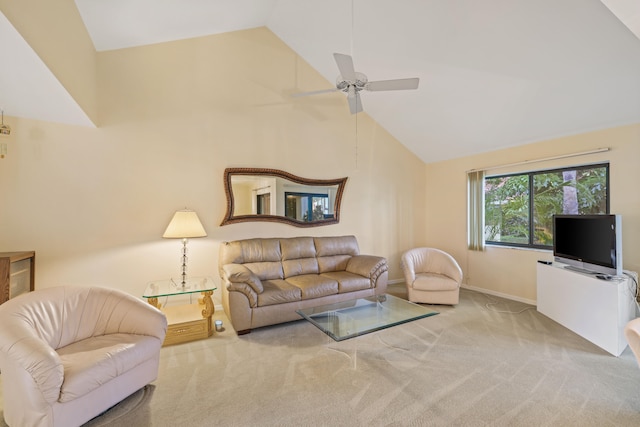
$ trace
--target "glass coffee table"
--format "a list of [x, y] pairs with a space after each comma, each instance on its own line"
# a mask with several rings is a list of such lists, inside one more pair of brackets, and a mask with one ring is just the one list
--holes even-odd
[[340, 341], [426, 317], [432, 316], [439, 313], [423, 306], [389, 295], [375, 296], [345, 301], [337, 303], [297, 310], [298, 314], [313, 324], [336, 341]]

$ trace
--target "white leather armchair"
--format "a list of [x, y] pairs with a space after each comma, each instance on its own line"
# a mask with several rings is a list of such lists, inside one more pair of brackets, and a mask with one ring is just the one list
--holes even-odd
[[19, 296], [0, 305], [0, 368], [3, 390], [3, 409], [5, 422], [11, 427], [28, 426], [78, 426], [93, 418], [157, 378], [160, 352], [167, 328], [166, 317], [157, 309], [137, 298], [116, 289], [92, 287], [56, 287], [39, 290]]
[[409, 301], [423, 303], [456, 305], [459, 301], [459, 291], [463, 276], [462, 270], [454, 258], [446, 252], [433, 248], [422, 247], [409, 250], [401, 257], [401, 264], [407, 288], [407, 292]]
[[627, 340], [628, 344], [632, 351], [640, 367], [640, 318], [635, 318], [627, 323], [624, 329], [624, 334]]

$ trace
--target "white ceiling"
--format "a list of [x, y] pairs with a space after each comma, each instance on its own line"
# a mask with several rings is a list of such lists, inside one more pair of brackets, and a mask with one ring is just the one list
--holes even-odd
[[[266, 26], [332, 83], [338, 74], [332, 52], [353, 54], [356, 69], [374, 80], [420, 77], [420, 88], [415, 91], [362, 93], [365, 112], [427, 163], [595, 129], [640, 122], [640, 0], [228, 0], [75, 0], [97, 51], [101, 51], [257, 27]], [[0, 69], [0, 106], [7, 115], [76, 124], [92, 124], [5, 18], [0, 13], [0, 48], [26, 57], [21, 61], [2, 62]], [[318, 96], [343, 96], [338, 93]]]

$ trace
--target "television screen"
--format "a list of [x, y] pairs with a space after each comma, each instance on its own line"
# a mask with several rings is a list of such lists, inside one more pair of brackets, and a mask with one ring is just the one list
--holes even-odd
[[554, 256], [556, 260], [593, 273], [622, 274], [621, 249], [620, 217], [616, 215], [555, 215], [554, 220]]

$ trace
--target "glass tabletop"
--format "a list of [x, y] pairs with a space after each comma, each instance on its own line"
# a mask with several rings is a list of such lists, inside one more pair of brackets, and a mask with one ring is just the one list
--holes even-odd
[[182, 285], [180, 280], [171, 279], [167, 280], [159, 280], [148, 283], [143, 295], [144, 298], [155, 298], [167, 296], [184, 295], [209, 291], [213, 291], [217, 289], [213, 279], [209, 277], [194, 277], [192, 278], [188, 278], [184, 286]]
[[339, 341], [379, 330], [422, 318], [432, 316], [439, 313], [422, 306], [388, 294], [357, 299], [331, 304], [297, 310], [297, 313], [313, 324], [336, 341]]

